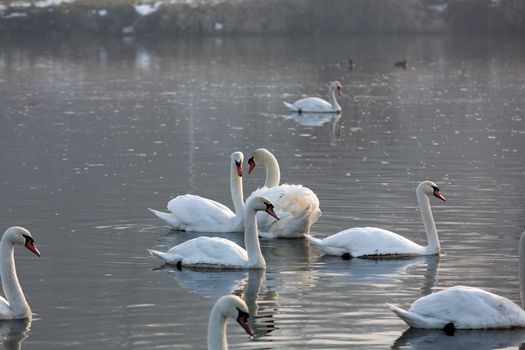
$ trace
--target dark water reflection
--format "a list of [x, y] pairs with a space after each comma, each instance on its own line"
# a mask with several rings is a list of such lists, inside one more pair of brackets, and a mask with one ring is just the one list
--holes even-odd
[[[426, 38], [343, 38], [212, 38], [155, 42], [113, 41], [66, 43], [4, 43], [0, 48], [0, 223], [3, 228], [20, 223], [32, 230], [43, 257], [39, 259], [20, 249], [16, 254], [20, 280], [35, 314], [30, 333], [26, 327], [13, 342], [38, 349], [204, 348], [208, 313], [218, 296], [229, 293], [245, 296], [252, 312], [256, 338], [250, 341], [233, 323], [228, 330], [231, 347], [246, 349], [419, 348], [430, 341], [438, 347], [449, 347], [450, 339], [437, 332], [405, 332], [407, 327], [385, 307], [385, 303], [407, 306], [419, 297], [449, 286], [461, 284], [485, 288], [519, 302], [517, 244], [525, 227], [524, 176], [525, 49], [523, 43], [505, 39], [493, 40]], [[162, 267], [146, 253], [146, 248], [165, 249], [198, 235], [172, 232], [147, 211], [147, 207], [161, 209], [176, 194], [194, 193], [229, 204], [228, 181], [229, 154], [239, 149], [247, 155], [257, 146], [272, 149], [280, 162], [283, 182], [303, 184], [316, 191], [324, 214], [311, 230], [320, 237], [354, 226], [376, 226], [391, 229], [419, 243], [426, 242], [414, 192], [419, 180], [434, 179], [447, 198], [447, 203], [433, 203], [433, 211], [445, 256], [439, 257], [378, 261], [341, 259], [323, 256], [304, 240], [261, 240], [268, 267], [264, 272], [232, 271], [200, 272]], [[324, 96], [329, 80], [341, 80], [345, 95], [338, 100], [344, 112], [329, 119], [289, 114], [281, 103], [309, 95]], [[460, 333], [453, 340], [485, 349], [520, 344], [521, 331]], [[246, 195], [264, 182], [264, 171], [243, 178]], [[342, 70], [337, 63], [352, 57], [356, 67]], [[393, 61], [408, 59], [408, 69], [394, 68]], [[239, 234], [220, 234], [241, 244]]]

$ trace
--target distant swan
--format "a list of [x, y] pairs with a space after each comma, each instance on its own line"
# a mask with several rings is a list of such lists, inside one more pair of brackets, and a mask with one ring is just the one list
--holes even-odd
[[342, 87], [339, 81], [332, 81], [329, 85], [328, 93], [328, 97], [329, 101], [327, 101], [317, 97], [309, 97], [301, 99], [291, 104], [287, 102], [283, 102], [284, 104], [290, 111], [298, 113], [306, 113], [310, 112], [319, 113], [337, 113], [341, 112], [341, 108], [336, 99], [336, 95], [342, 95]]
[[254, 191], [247, 200], [256, 196], [266, 196], [275, 206], [276, 213], [280, 218], [279, 222], [268, 216], [258, 214], [257, 219], [259, 227], [259, 236], [269, 238], [302, 238], [304, 234], [309, 234], [311, 226], [318, 220], [321, 215], [318, 198], [312, 190], [301, 185], [279, 185], [280, 179], [280, 172], [279, 165], [276, 158], [271, 152], [264, 148], [259, 148], [252, 153], [252, 157], [248, 161], [250, 174], [258, 163], [265, 166], [266, 170], [266, 178], [264, 186]]
[[430, 181], [424, 181], [419, 184], [416, 189], [416, 195], [419, 205], [428, 241], [428, 246], [423, 246], [419, 245], [393, 232], [379, 228], [371, 227], [358, 227], [345, 230], [323, 239], [308, 237], [311, 243], [326, 254], [340, 256], [344, 258], [357, 257], [411, 256], [430, 255], [439, 254], [440, 248], [440, 243], [430, 207], [429, 197], [433, 196], [445, 201], [445, 198], [438, 188], [436, 184]]
[[259, 196], [253, 198], [247, 202], [245, 209], [245, 230], [244, 237], [246, 249], [242, 248], [234, 242], [220, 237], [209, 237], [203, 236], [192, 239], [171, 248], [166, 252], [162, 252], [155, 250], [148, 250], [151, 255], [155, 255], [162, 259], [165, 263], [178, 265], [176, 267], [187, 266], [194, 266], [212, 268], [266, 268], [266, 263], [261, 251], [258, 237], [256, 215], [256, 211], [264, 211], [275, 218], [279, 219], [274, 211], [274, 207], [268, 199]]
[[[415, 328], [436, 329], [442, 329], [451, 334], [457, 329], [484, 329], [525, 327], [525, 311], [509, 299], [486, 291], [482, 289], [463, 286], [455, 286], [418, 299], [413, 303], [408, 311], [402, 309], [396, 306], [388, 304], [391, 310], [410, 326]], [[520, 292], [523, 305], [525, 298], [525, 231], [521, 236], [519, 250]]]
[[230, 183], [230, 190], [235, 209], [235, 213], [224, 205], [213, 200], [190, 194], [181, 195], [169, 201], [167, 207], [171, 213], [166, 213], [150, 209], [149, 210], [176, 230], [199, 232], [243, 232], [243, 214], [244, 210], [242, 180], [242, 164], [244, 157], [243, 152], [234, 152], [231, 156]]
[[23, 245], [39, 257], [40, 253], [34, 244], [33, 238], [28, 230], [22, 227], [10, 227], [5, 231], [0, 241], [0, 274], [2, 285], [6, 299], [0, 297], [0, 320], [21, 319], [28, 319], [32, 317], [31, 310], [26, 300], [17, 276], [14, 259], [14, 245]]
[[209, 350], [228, 350], [228, 344], [226, 336], [227, 320], [229, 318], [236, 320], [246, 333], [252, 336], [254, 335], [253, 331], [248, 322], [249, 317], [248, 308], [244, 300], [234, 295], [228, 295], [220, 298], [214, 305], [210, 313], [208, 326], [207, 345]]

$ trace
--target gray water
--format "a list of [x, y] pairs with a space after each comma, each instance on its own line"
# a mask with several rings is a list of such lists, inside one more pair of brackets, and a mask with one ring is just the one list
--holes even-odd
[[[440, 332], [411, 330], [386, 308], [385, 302], [405, 307], [423, 295], [457, 284], [481, 287], [519, 302], [517, 242], [525, 226], [525, 123], [525, 47], [522, 42], [504, 39], [382, 38], [271, 38], [221, 38], [140, 42], [127, 38], [121, 41], [1, 43], [0, 52], [0, 229], [19, 224], [31, 229], [43, 257], [38, 258], [23, 248], [16, 251], [18, 274], [34, 314], [32, 324], [2, 323], [0, 327], [7, 348], [48, 349], [204, 349], [208, 314], [217, 297], [231, 293], [244, 296], [250, 307], [256, 338], [252, 340], [233, 322], [227, 331], [232, 349], [400, 349], [516, 347], [525, 340], [525, 331], [464, 331], [451, 338]], [[378, 261], [323, 256], [304, 240], [262, 240], [262, 249], [268, 264], [266, 271], [232, 271], [202, 272], [163, 266], [146, 252], [147, 248], [166, 249], [200, 234], [173, 232], [145, 209], [149, 207], [162, 210], [176, 194], [195, 193], [232, 206], [229, 191], [229, 154], [240, 149], [247, 156], [258, 146], [272, 150], [281, 164], [282, 182], [306, 185], [319, 196], [323, 215], [311, 230], [320, 238], [354, 226], [375, 226], [390, 229], [424, 245], [425, 237], [415, 197], [415, 186], [424, 179], [436, 181], [448, 202], [431, 202], [444, 254], [439, 257]], [[325, 96], [327, 82], [338, 79], [343, 84], [342, 115], [326, 120], [288, 115], [282, 103], [306, 96]], [[264, 170], [256, 169], [253, 175], [243, 177], [246, 196], [264, 181]], [[351, 57], [357, 66], [349, 71], [336, 63]], [[408, 69], [395, 68], [392, 62], [407, 58]], [[241, 243], [239, 233], [219, 235]]]

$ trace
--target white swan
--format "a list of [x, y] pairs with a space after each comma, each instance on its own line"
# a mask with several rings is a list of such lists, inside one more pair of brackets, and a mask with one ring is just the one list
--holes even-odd
[[290, 111], [298, 113], [306, 113], [310, 112], [319, 113], [337, 113], [341, 112], [341, 108], [336, 99], [336, 95], [342, 95], [342, 87], [339, 81], [333, 81], [329, 83], [328, 96], [329, 101], [327, 101], [317, 97], [309, 97], [301, 99], [291, 104], [287, 102], [283, 102], [284, 104]]
[[14, 259], [14, 247], [16, 244], [23, 245], [38, 256], [40, 256], [40, 253], [34, 244], [34, 241], [29, 231], [24, 228], [15, 226], [10, 228], [5, 231], [0, 241], [0, 274], [3, 288], [6, 299], [0, 297], [0, 320], [32, 318], [31, 310], [26, 300], [17, 276]]
[[160, 257], [165, 263], [172, 264], [176, 264], [179, 269], [182, 266], [195, 266], [211, 268], [266, 268], [266, 263], [261, 251], [258, 237], [256, 215], [256, 211], [264, 211], [279, 220], [274, 211], [274, 207], [270, 201], [263, 197], [255, 197], [247, 202], [245, 209], [245, 230], [244, 237], [246, 250], [241, 247], [234, 242], [220, 237], [209, 237], [203, 236], [192, 239], [171, 248], [166, 252], [162, 252], [155, 250], [148, 250], [150, 254]]
[[235, 213], [224, 205], [213, 200], [190, 194], [181, 195], [169, 201], [167, 207], [171, 213], [166, 213], [147, 208], [153, 213], [173, 228], [177, 230], [199, 232], [243, 232], [243, 216], [244, 208], [242, 182], [242, 164], [244, 157], [243, 152], [234, 152], [231, 156], [230, 187], [231, 195], [235, 210]]
[[279, 185], [280, 179], [280, 170], [277, 160], [273, 154], [264, 148], [259, 148], [252, 153], [252, 157], [248, 160], [249, 166], [249, 173], [251, 173], [257, 164], [261, 164], [265, 166], [266, 170], [266, 178], [264, 186], [254, 191], [250, 196], [247, 201], [254, 196], [265, 196], [274, 204], [276, 213], [281, 220], [277, 221], [268, 216], [258, 214], [257, 219], [259, 227], [259, 236], [269, 238], [302, 238], [304, 234], [309, 235], [311, 226], [321, 217], [321, 211], [319, 208], [319, 201], [314, 192], [310, 189], [301, 185]]
[[434, 196], [445, 201], [445, 197], [441, 193], [436, 184], [430, 181], [424, 181], [419, 184], [416, 189], [416, 195], [419, 205], [428, 241], [428, 246], [422, 246], [393, 232], [379, 228], [371, 227], [358, 227], [345, 230], [323, 239], [308, 237], [311, 243], [326, 254], [340, 256], [344, 258], [357, 257], [408, 256], [433, 255], [439, 254], [440, 248], [439, 239], [431, 211], [429, 197]]
[[[525, 327], [525, 311], [509, 299], [486, 291], [482, 289], [463, 286], [455, 286], [418, 299], [413, 303], [408, 311], [387, 303], [391, 310], [410, 326], [415, 328], [436, 329], [443, 329], [448, 333], [452, 333], [457, 329], [484, 329]], [[519, 250], [520, 292], [523, 304], [525, 305], [525, 231], [521, 236]]]
[[228, 318], [236, 320], [239, 324], [249, 335], [253, 336], [254, 334], [248, 322], [249, 315], [246, 303], [240, 298], [234, 295], [228, 295], [220, 298], [214, 305], [210, 313], [208, 325], [207, 345], [209, 350], [227, 350], [228, 347], [226, 331]]

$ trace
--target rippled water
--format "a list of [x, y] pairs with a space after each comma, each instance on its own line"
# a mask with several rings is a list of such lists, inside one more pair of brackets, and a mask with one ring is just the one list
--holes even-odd
[[[478, 349], [517, 345], [525, 340], [524, 331], [464, 331], [451, 338], [439, 332], [411, 330], [385, 307], [386, 302], [405, 307], [419, 297], [449, 286], [461, 284], [485, 288], [519, 302], [517, 242], [525, 227], [524, 176], [525, 47], [519, 41], [427, 38], [344, 38], [290, 38], [198, 39], [157, 42], [83, 42], [3, 43], [0, 50], [0, 226], [24, 225], [32, 231], [43, 256], [39, 259], [20, 248], [16, 254], [20, 279], [35, 314], [32, 324], [8, 323], [0, 325], [0, 334], [6, 335], [5, 349], [21, 344], [30, 349], [205, 348], [208, 313], [217, 297], [231, 292], [245, 297], [251, 310], [256, 337], [251, 341], [236, 324], [230, 322], [229, 341], [235, 349], [449, 348], [451, 342]], [[380, 261], [356, 259], [349, 261], [323, 256], [303, 240], [262, 240], [262, 249], [268, 263], [267, 271], [180, 271], [160, 264], [146, 253], [146, 248], [166, 249], [199, 234], [172, 232], [145, 209], [149, 207], [160, 209], [176, 194], [195, 193], [230, 205], [228, 182], [229, 155], [238, 149], [247, 155], [258, 146], [272, 150], [280, 162], [283, 182], [304, 184], [319, 196], [323, 215], [311, 230], [320, 238], [352, 226], [377, 226], [390, 229], [420, 243], [426, 242], [414, 192], [418, 181], [432, 178], [448, 198], [446, 203], [432, 202], [444, 256]], [[324, 96], [328, 80], [341, 80], [345, 96], [340, 99], [343, 115], [329, 119], [288, 115], [282, 103], [310, 95]], [[255, 174], [244, 178], [245, 195], [264, 182], [264, 172], [256, 169]], [[336, 63], [351, 57], [357, 66], [349, 72]], [[408, 70], [394, 68], [393, 61], [407, 58]], [[220, 234], [241, 244], [239, 234]]]

